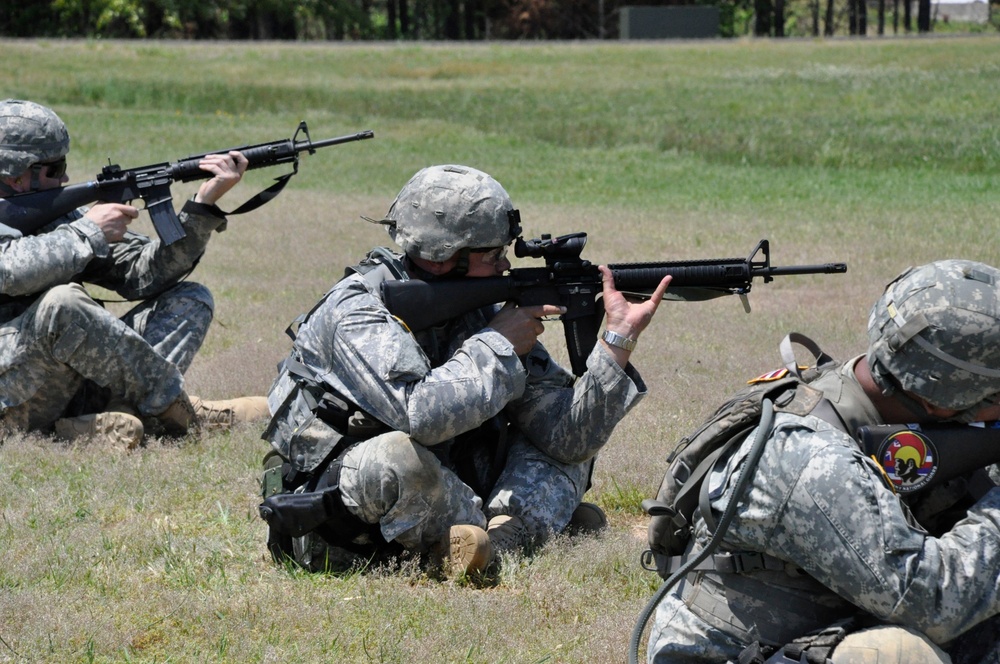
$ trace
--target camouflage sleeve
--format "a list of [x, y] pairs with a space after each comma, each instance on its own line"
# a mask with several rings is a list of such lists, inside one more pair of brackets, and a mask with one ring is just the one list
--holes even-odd
[[945, 643], [985, 619], [1000, 612], [1000, 489], [992, 489], [961, 521], [939, 539], [928, 535], [882, 478], [875, 462], [861, 454], [849, 437], [814, 418], [805, 418], [808, 428], [780, 418], [753, 479], [746, 510], [734, 522], [735, 546], [754, 546], [795, 563], [837, 594], [885, 621], [917, 628], [938, 643]]
[[84, 271], [90, 263], [109, 254], [109, 246], [99, 228], [89, 220], [72, 214], [69, 221], [63, 220], [49, 231], [34, 235], [24, 236], [12, 229], [0, 234], [0, 294], [15, 296], [36, 294], [55, 286], [68, 283]]
[[646, 387], [632, 365], [623, 370], [599, 343], [588, 357], [586, 373], [574, 381], [570, 373], [553, 361], [539, 343], [524, 360], [529, 375], [524, 395], [508, 408], [519, 428], [537, 448], [558, 461], [572, 464], [581, 463], [593, 457], [607, 441], [616, 425], [646, 393]]
[[478, 426], [501, 411], [506, 404], [524, 391], [525, 371], [511, 344], [497, 332], [488, 329], [471, 336], [442, 365], [432, 368], [427, 356], [408, 329], [390, 314], [362, 280], [351, 278], [343, 281], [298, 331], [296, 343], [304, 362], [317, 369], [330, 384], [342, 390], [365, 410], [392, 428], [405, 432], [424, 445], [434, 445]]
[[188, 201], [178, 216], [187, 235], [167, 247], [159, 241], [135, 232], [128, 232], [124, 240], [112, 245], [110, 253], [107, 257], [92, 262], [82, 276], [83, 280], [115, 291], [125, 298], [136, 300], [157, 293], [177, 280], [194, 267], [203, 254], [213, 231], [224, 231], [226, 220], [224, 214], [216, 207]]

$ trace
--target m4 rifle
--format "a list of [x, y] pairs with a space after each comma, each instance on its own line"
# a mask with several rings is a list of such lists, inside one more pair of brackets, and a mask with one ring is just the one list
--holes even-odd
[[[580, 257], [587, 240], [586, 233], [578, 232], [553, 238], [548, 234], [532, 240], [516, 239], [514, 247], [516, 257], [545, 258], [545, 267], [512, 268], [505, 276], [432, 281], [410, 279], [383, 282], [381, 286], [382, 299], [389, 311], [415, 332], [433, 327], [463, 314], [491, 304], [512, 301], [521, 306], [548, 304], [565, 306], [566, 312], [561, 316], [573, 374], [580, 376], [585, 371], [587, 358], [596, 343], [603, 313], [602, 278], [597, 266]], [[739, 295], [749, 313], [748, 294], [756, 277], [768, 283], [776, 276], [845, 273], [846, 263], [776, 267], [770, 264], [769, 240], [762, 239], [747, 258], [704, 259], [685, 261], [609, 264], [616, 288], [628, 297], [647, 300], [666, 275], [673, 277], [664, 299], [691, 301], [701, 301], [728, 295]]]
[[292, 138], [213, 151], [184, 158], [174, 162], [166, 162], [130, 169], [108, 164], [94, 180], [78, 184], [11, 195], [0, 200], [0, 224], [13, 228], [26, 235], [35, 233], [54, 221], [80, 207], [97, 202], [114, 203], [129, 203], [142, 198], [159, 238], [166, 246], [182, 239], [186, 234], [174, 209], [170, 187], [173, 182], [186, 182], [212, 178], [213, 174], [200, 168], [198, 163], [206, 156], [212, 154], [227, 154], [232, 151], [241, 152], [248, 160], [248, 170], [292, 163], [293, 171], [278, 177], [274, 184], [229, 214], [241, 214], [256, 208], [275, 197], [298, 170], [299, 156], [303, 151], [313, 155], [317, 149], [374, 137], [374, 131], [367, 130], [350, 135], [318, 141], [311, 141], [306, 122], [302, 120]]

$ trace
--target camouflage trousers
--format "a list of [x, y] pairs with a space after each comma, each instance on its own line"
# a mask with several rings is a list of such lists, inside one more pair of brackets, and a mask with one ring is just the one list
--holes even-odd
[[160, 414], [177, 398], [183, 386], [183, 375], [206, 336], [215, 304], [208, 290], [199, 284], [183, 282], [152, 299], [139, 304], [119, 320], [91, 298], [80, 284], [59, 285], [46, 292], [18, 317], [0, 325], [0, 413], [6, 424], [28, 430], [47, 430], [60, 417], [101, 410], [110, 398], [117, 398], [135, 406], [141, 414]]
[[513, 437], [507, 463], [486, 501], [454, 472], [442, 464], [436, 455], [401, 432], [390, 432], [356, 445], [345, 454], [340, 475], [340, 486], [344, 504], [350, 512], [366, 523], [379, 524], [383, 538], [411, 550], [424, 552], [441, 541], [453, 524], [472, 524], [485, 529], [489, 518], [501, 514], [516, 515], [524, 521], [529, 539], [538, 544], [565, 528], [586, 491], [591, 463], [562, 464], [538, 451], [519, 433]]
[[979, 624], [963, 634], [948, 645], [947, 650], [951, 656], [954, 664], [995, 664], [1000, 661], [1000, 616], [994, 616]]

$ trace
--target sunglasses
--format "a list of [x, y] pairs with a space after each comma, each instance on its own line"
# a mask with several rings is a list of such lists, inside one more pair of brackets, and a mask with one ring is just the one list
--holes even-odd
[[481, 257], [481, 262], [486, 265], [495, 265], [502, 261], [506, 256], [509, 247], [505, 245], [500, 247], [479, 249], [470, 249], [471, 253], [485, 254]]
[[67, 171], [67, 161], [65, 156], [55, 161], [38, 163], [33, 165], [32, 169], [40, 173], [44, 167], [45, 170], [45, 177], [52, 179], [59, 179], [63, 177]]

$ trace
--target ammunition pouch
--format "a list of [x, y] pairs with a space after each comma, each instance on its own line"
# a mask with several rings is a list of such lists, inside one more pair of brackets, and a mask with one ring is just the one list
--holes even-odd
[[389, 431], [388, 427], [368, 414], [332, 387], [320, 381], [311, 369], [290, 356], [284, 361], [285, 379], [290, 385], [283, 401], [277, 408], [262, 437], [290, 462], [295, 472], [310, 473], [331, 457], [335, 450]]

